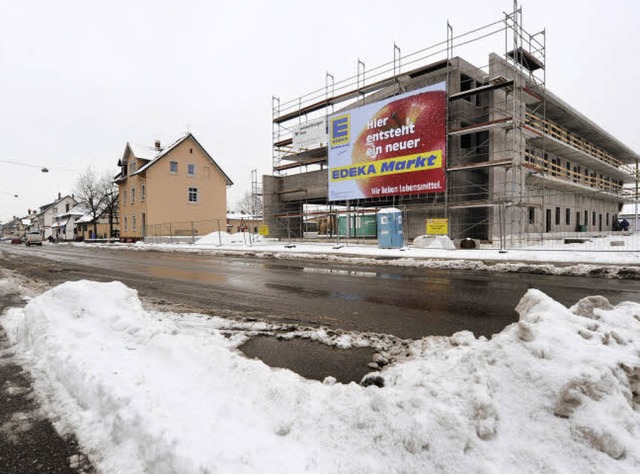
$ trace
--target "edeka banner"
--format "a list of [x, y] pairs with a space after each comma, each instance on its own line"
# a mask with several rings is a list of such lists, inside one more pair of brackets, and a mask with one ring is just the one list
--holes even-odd
[[445, 191], [446, 101], [446, 84], [442, 82], [431, 86], [345, 112], [338, 113], [329, 117], [329, 149], [328, 153], [329, 175], [329, 200], [334, 201], [441, 192]]

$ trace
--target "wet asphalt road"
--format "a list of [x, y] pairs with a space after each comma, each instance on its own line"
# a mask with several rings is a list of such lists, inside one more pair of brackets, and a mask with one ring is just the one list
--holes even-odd
[[[428, 335], [450, 335], [462, 329], [489, 336], [517, 319], [514, 309], [522, 295], [530, 288], [538, 288], [565, 305], [571, 305], [583, 297], [596, 294], [605, 295], [613, 304], [627, 300], [640, 302], [640, 281], [433, 270], [384, 266], [356, 266], [317, 261], [301, 261], [254, 258], [217, 257], [201, 255], [98, 249], [46, 245], [40, 249], [0, 245], [0, 264], [36, 280], [56, 284], [67, 280], [90, 279], [101, 281], [119, 280], [139, 291], [142, 296], [182, 304], [185, 309], [224, 315], [252, 316], [305, 325], [324, 325], [331, 329], [384, 333], [412, 339]], [[93, 472], [93, 467], [80, 451], [74, 438], [58, 436], [50, 422], [39, 413], [29, 377], [15, 361], [4, 334], [0, 328], [0, 473], [48, 473]], [[307, 377], [321, 379], [332, 374], [341, 382], [357, 381], [367, 372], [372, 350], [366, 348], [357, 354], [302, 340], [290, 341], [285, 345], [271, 338], [253, 338], [245, 350], [250, 357], [260, 357], [269, 365], [289, 368]], [[22, 304], [14, 295], [0, 298], [0, 312], [5, 306]]]
[[598, 294], [606, 297], [614, 304], [623, 301], [640, 301], [640, 282], [633, 280], [494, 273], [360, 265], [344, 265], [318, 260], [310, 261], [224, 257], [204, 255], [75, 247], [64, 245], [46, 245], [41, 248], [29, 248], [14, 246], [1, 247], [8, 261], [14, 256], [28, 256], [32, 262], [41, 257], [54, 261], [57, 268], [50, 270], [50, 279], [73, 280], [84, 278], [103, 280], [117, 279], [139, 290], [142, 295], [166, 299], [208, 312], [223, 310], [272, 319], [281, 322], [326, 326], [331, 329], [383, 333], [413, 339], [429, 335], [450, 335], [461, 330], [469, 330], [478, 335], [490, 336], [518, 319], [514, 307], [529, 288], [537, 288], [565, 305], [572, 305], [583, 297]]
[[[0, 473], [8, 474], [55, 473], [90, 473], [95, 471], [87, 458], [80, 451], [74, 436], [60, 436], [55, 430], [50, 420], [43, 416], [34, 397], [31, 378], [14, 359], [14, 355], [4, 331], [0, 325]], [[17, 306], [23, 304], [17, 295], [0, 295], [0, 314], [7, 306]]]

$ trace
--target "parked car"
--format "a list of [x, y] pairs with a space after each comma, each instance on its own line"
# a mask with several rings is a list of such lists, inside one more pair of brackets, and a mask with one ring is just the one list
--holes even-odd
[[29, 232], [31, 233], [27, 233], [26, 239], [25, 244], [26, 242], [26, 246], [37, 245], [42, 246], [42, 238], [40, 234], [36, 232]]
[[20, 237], [12, 237], [10, 241], [11, 244], [22, 244], [23, 242], [22, 238]]

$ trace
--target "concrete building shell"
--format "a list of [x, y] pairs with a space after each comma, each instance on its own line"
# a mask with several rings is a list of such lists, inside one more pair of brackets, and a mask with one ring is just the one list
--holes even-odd
[[544, 36], [527, 34], [519, 27], [520, 11], [505, 18], [505, 35], [511, 35], [504, 54], [490, 53], [487, 67], [478, 67], [452, 54], [451, 37], [447, 41], [447, 58], [400, 73], [394, 58], [392, 76], [366, 86], [359, 74], [351, 90], [337, 94], [328, 86], [324, 97], [307, 105], [300, 99], [288, 102], [292, 107], [281, 107], [280, 100], [274, 99], [274, 145], [273, 175], [263, 175], [264, 219], [273, 237], [288, 238], [302, 237], [305, 204], [328, 205], [327, 146], [295, 150], [287, 130], [294, 124], [311, 118], [353, 108], [444, 81], [447, 85], [448, 104], [447, 121], [447, 191], [442, 193], [367, 199], [351, 202], [331, 203], [341, 208], [374, 209], [392, 206], [401, 208], [404, 213], [406, 238], [412, 239], [425, 233], [425, 219], [447, 217], [451, 239], [473, 238], [491, 242], [531, 235], [581, 231], [597, 232], [610, 230], [625, 201], [631, 197], [627, 185], [636, 182], [636, 165], [640, 156], [546, 88], [544, 62], [546, 43]]

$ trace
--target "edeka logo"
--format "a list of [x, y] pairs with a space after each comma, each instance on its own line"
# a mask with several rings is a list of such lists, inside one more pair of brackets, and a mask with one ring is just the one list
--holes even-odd
[[375, 176], [384, 176], [396, 174], [439, 169], [443, 167], [442, 150], [436, 150], [426, 153], [421, 153], [371, 162], [363, 165], [356, 164], [330, 169], [330, 180], [334, 182], [340, 181], [366, 179]]
[[350, 139], [350, 115], [346, 114], [341, 116], [335, 117], [330, 120], [330, 143], [332, 147], [343, 145], [349, 143]]

